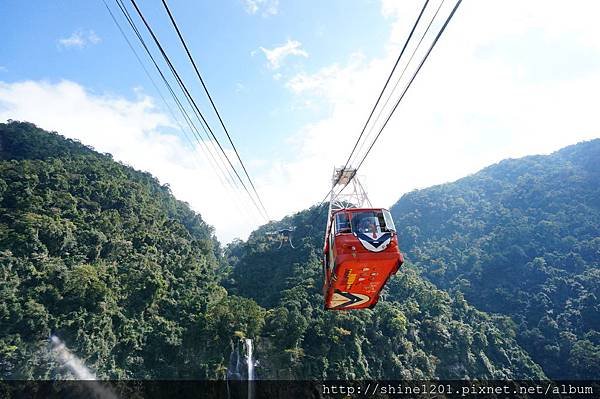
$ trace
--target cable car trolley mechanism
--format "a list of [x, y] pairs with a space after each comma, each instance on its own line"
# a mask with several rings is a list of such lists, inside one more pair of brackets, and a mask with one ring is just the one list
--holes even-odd
[[[387, 209], [372, 207], [365, 191], [356, 175], [356, 169], [346, 168], [336, 168], [333, 175], [331, 195], [325, 236], [323, 264], [325, 309], [342, 310], [373, 308], [379, 300], [380, 293], [388, 279], [395, 274], [404, 261], [399, 249], [396, 231], [391, 215]], [[336, 195], [337, 186], [343, 187]]]
[[295, 248], [292, 242], [292, 235], [295, 230], [295, 226], [290, 227], [274, 231], [270, 231], [265, 233], [267, 237], [275, 237], [280, 243], [277, 249], [281, 249], [281, 248], [286, 240], [292, 249], [296, 249]]

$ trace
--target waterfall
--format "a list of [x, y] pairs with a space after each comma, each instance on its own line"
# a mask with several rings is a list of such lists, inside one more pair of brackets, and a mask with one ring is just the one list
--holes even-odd
[[253, 351], [253, 347], [252, 340], [248, 338], [244, 340], [246, 351], [247, 374], [248, 382], [248, 399], [252, 399], [254, 396], [254, 366]]
[[52, 346], [52, 352], [61, 365], [69, 369], [77, 380], [96, 380], [96, 376], [83, 364], [83, 362], [69, 351], [64, 343], [56, 336], [52, 335], [50, 339]]
[[227, 380], [242, 380], [242, 374], [240, 368], [240, 362], [239, 345], [234, 345], [232, 342], [231, 347], [231, 352], [230, 356], [229, 365], [227, 369]]
[[[247, 381], [247, 393], [242, 394], [238, 389], [243, 387], [236, 383], [230, 387], [229, 383], [227, 384], [228, 396], [229, 398], [247, 396], [248, 399], [252, 399], [254, 396], [254, 387], [255, 373], [254, 369], [255, 365], [255, 361], [253, 353], [253, 343], [251, 339], [246, 338], [231, 345], [231, 352], [229, 362], [229, 366], [227, 370], [227, 380]], [[243, 354], [240, 354], [240, 347], [243, 343]]]
[[89, 383], [84, 386], [93, 392], [92, 398], [105, 399], [118, 399], [116, 395], [109, 389], [99, 384], [95, 374], [85, 366], [83, 362], [69, 350], [57, 336], [53, 335], [50, 337], [51, 349], [51, 353], [60, 364], [61, 366], [66, 368], [71, 371], [76, 380], [92, 381]]
[[254, 369], [253, 348], [253, 344], [251, 339], [247, 338], [246, 338], [244, 342], [245, 342], [246, 352], [247, 356], [246, 360], [247, 364], [247, 370], [248, 380], [254, 380]]

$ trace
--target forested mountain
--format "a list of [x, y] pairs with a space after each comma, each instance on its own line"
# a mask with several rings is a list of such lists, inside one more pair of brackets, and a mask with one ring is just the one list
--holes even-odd
[[185, 204], [174, 199], [168, 188], [149, 175], [125, 166], [78, 143], [41, 130], [30, 124], [14, 122], [0, 125], [0, 378], [52, 378], [61, 372], [49, 355], [48, 335], [56, 334], [101, 377], [124, 378], [222, 378], [228, 358], [229, 338], [238, 330], [251, 335], [259, 329], [262, 310], [252, 301], [230, 297], [218, 283], [220, 250], [210, 227]]
[[[28, 123], [11, 122], [0, 127], [0, 378], [54, 378], [63, 373], [48, 352], [48, 336], [55, 333], [102, 378], [224, 378], [233, 343], [243, 337], [254, 339], [259, 365], [257, 372], [260, 378], [516, 378], [543, 377], [543, 372], [516, 342], [516, 326], [507, 316], [490, 316], [469, 305], [461, 293], [447, 294], [419, 276], [409, 265], [402, 268], [375, 309], [352, 312], [322, 311], [320, 252], [325, 214], [316, 207], [258, 229], [246, 242], [236, 241], [222, 252], [210, 226], [149, 174], [136, 171], [81, 144], [44, 131]], [[293, 238], [297, 250], [273, 241], [264, 232], [292, 224], [298, 227]]]
[[404, 195], [390, 210], [401, 233], [401, 246], [410, 261], [418, 265], [426, 277], [440, 288], [453, 292], [462, 292], [469, 303], [483, 311], [509, 315], [517, 326], [517, 340], [551, 378], [599, 378], [600, 369], [600, 139], [565, 148], [548, 156], [531, 156], [514, 160], [506, 160], [453, 183], [436, 186]]
[[[235, 283], [231, 289], [239, 295], [250, 297], [268, 309], [261, 339], [258, 345], [258, 357], [265, 373], [281, 378], [358, 379], [370, 378], [409, 379], [445, 378], [450, 379], [473, 378], [534, 378], [543, 376], [541, 370], [515, 342], [515, 327], [508, 317], [490, 316], [471, 307], [461, 295], [450, 296], [423, 279], [409, 266], [404, 266], [390, 281], [382, 299], [374, 309], [344, 312], [323, 310], [321, 258], [326, 208], [312, 208], [255, 231], [246, 242], [235, 242], [226, 249], [233, 268], [232, 278]], [[296, 226], [294, 238], [296, 249], [272, 241], [267, 231], [284, 228], [291, 225]]]

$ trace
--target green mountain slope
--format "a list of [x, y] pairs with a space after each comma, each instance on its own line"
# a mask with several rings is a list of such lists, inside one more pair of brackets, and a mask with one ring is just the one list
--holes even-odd
[[[0, 378], [53, 378], [63, 373], [49, 354], [48, 336], [56, 334], [102, 378], [224, 378], [232, 344], [241, 337], [254, 338], [260, 378], [520, 378], [544, 376], [541, 370], [515, 341], [515, 325], [506, 317], [486, 315], [470, 306], [460, 294], [450, 295], [437, 289], [408, 267], [392, 280], [385, 297], [374, 310], [342, 313], [322, 311], [320, 251], [322, 243], [323, 213], [313, 226], [308, 223], [321, 209], [314, 208], [256, 230], [247, 241], [229, 245], [224, 259], [211, 227], [148, 174], [133, 170], [78, 143], [44, 131], [26, 123], [0, 124]], [[297, 226], [294, 249], [269, 240], [264, 232], [291, 224]]]
[[[541, 370], [515, 342], [515, 326], [508, 318], [490, 316], [473, 308], [459, 295], [452, 297], [423, 279], [411, 267], [404, 267], [391, 281], [379, 304], [372, 310], [341, 312], [323, 311], [322, 280], [320, 257], [326, 213], [325, 208], [313, 208], [260, 229], [252, 234], [246, 243], [237, 242], [227, 248], [233, 268], [231, 276], [233, 283], [231, 288], [239, 295], [250, 297], [268, 309], [261, 339], [257, 345], [263, 373], [277, 378], [325, 378], [330, 379], [361, 378], [413, 379], [420, 378], [531, 378], [544, 376]], [[271, 239], [265, 233], [271, 230], [284, 228], [291, 225], [296, 226], [294, 237], [295, 249]], [[307, 224], [316, 219], [315, 225]]]
[[78, 143], [41, 130], [30, 124], [14, 122], [0, 125], [0, 375], [4, 378], [49, 378], [59, 372], [48, 355], [50, 334], [56, 334], [100, 376], [118, 378], [221, 378], [228, 359], [229, 340], [219, 338], [232, 336], [237, 329], [252, 336], [259, 327], [261, 310], [254, 302], [229, 297], [218, 283], [220, 250], [210, 227], [185, 204], [176, 200], [168, 189], [151, 176], [120, 164]]
[[600, 226], [600, 139], [565, 148], [548, 156], [531, 156], [515, 160], [506, 160], [459, 181], [405, 194], [392, 208], [391, 212], [401, 233], [401, 245], [409, 260], [420, 266], [427, 277], [440, 288], [464, 293], [466, 299], [480, 310], [509, 315], [518, 326], [518, 341], [551, 378], [597, 378], [600, 374]]

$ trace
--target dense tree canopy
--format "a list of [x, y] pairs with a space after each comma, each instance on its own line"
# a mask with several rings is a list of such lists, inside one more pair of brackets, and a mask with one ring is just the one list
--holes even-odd
[[48, 355], [48, 338], [51, 333], [58, 335], [101, 376], [116, 378], [218, 378], [223, 376], [230, 338], [237, 330], [252, 336], [260, 332], [263, 310], [253, 302], [228, 296], [218, 277], [220, 250], [210, 227], [185, 204], [173, 198], [168, 188], [149, 175], [125, 166], [78, 143], [41, 130], [30, 124], [14, 122], [0, 125], [0, 357], [0, 375], [5, 378], [50, 377], [56, 372]]
[[402, 231], [401, 244], [409, 259], [421, 267], [428, 279], [443, 289], [463, 293], [467, 300], [481, 310], [510, 316], [517, 325], [518, 341], [543, 368], [548, 375], [555, 378], [597, 378], [600, 374], [600, 223], [600, 139], [568, 147], [548, 156], [531, 156], [515, 160], [506, 160], [459, 181], [405, 194], [391, 209], [396, 224]]
[[[466, 378], [528, 378], [543, 377], [543, 372], [517, 344], [515, 326], [508, 317], [490, 316], [471, 307], [460, 293], [452, 297], [420, 277], [411, 266], [404, 267], [392, 278], [379, 303], [373, 310], [341, 312], [323, 310], [321, 258], [326, 205], [320, 208], [313, 208], [256, 230], [245, 243], [238, 241], [227, 247], [226, 251], [233, 266], [231, 291], [247, 296], [268, 308], [264, 327], [257, 350], [264, 376], [280, 378], [358, 379], [377, 378], [387, 379]], [[296, 249], [283, 245], [264, 233], [291, 225], [297, 227], [293, 237]]]

